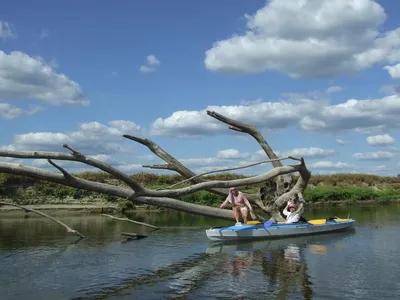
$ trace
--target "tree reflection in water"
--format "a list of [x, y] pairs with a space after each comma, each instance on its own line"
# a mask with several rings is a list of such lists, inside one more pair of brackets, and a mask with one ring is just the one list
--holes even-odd
[[313, 294], [312, 284], [303, 255], [304, 248], [296, 245], [289, 245], [282, 249], [271, 250], [266, 252], [262, 260], [263, 273], [267, 276], [270, 286], [279, 286], [278, 299], [286, 299], [290, 286], [300, 286], [304, 299], [311, 299]]

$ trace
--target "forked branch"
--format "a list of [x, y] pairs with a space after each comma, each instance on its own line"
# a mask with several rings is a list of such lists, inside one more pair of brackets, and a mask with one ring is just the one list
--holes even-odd
[[224, 123], [230, 125], [230, 129], [241, 132], [247, 133], [253, 137], [259, 144], [265, 152], [269, 159], [273, 160], [272, 163], [274, 167], [279, 167], [283, 164], [278, 160], [276, 155], [258, 130], [254, 126], [240, 122], [224, 116], [214, 111], [207, 111], [208, 115]]

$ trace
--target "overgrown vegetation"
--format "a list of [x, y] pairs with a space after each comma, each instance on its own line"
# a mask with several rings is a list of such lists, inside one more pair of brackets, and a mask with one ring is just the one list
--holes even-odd
[[[363, 174], [337, 174], [333, 175], [312, 175], [305, 196], [308, 202], [317, 203], [340, 201], [350, 202], [371, 200], [384, 203], [394, 200], [400, 200], [400, 177], [385, 177]], [[135, 207], [130, 201], [107, 195], [90, 192], [53, 183], [20, 176], [5, 174], [0, 174], [0, 197], [6, 197], [19, 204], [44, 204], [67, 203], [110, 203], [115, 204], [122, 210], [130, 210]], [[130, 176], [145, 186], [154, 189], [162, 189], [185, 179], [179, 175], [159, 175], [152, 173], [138, 173]], [[192, 203], [213, 206], [218, 206], [226, 198], [204, 191], [200, 191], [189, 195], [181, 196], [180, 200]], [[99, 182], [120, 185], [124, 185], [109, 175], [101, 172], [86, 172], [74, 175], [82, 178]], [[244, 178], [244, 175], [225, 173], [216, 175], [204, 176], [208, 180], [227, 180]], [[257, 193], [262, 184], [242, 187], [241, 190], [247, 193]]]

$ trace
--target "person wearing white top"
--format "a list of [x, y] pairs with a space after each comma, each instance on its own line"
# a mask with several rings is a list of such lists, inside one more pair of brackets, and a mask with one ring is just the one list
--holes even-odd
[[[286, 216], [286, 222], [283, 222], [288, 224], [292, 223], [298, 223], [301, 217], [301, 213], [296, 211], [297, 206], [292, 202], [289, 200], [287, 204], [282, 213]], [[300, 202], [305, 202], [305, 201], [301, 192], [298, 193], [299, 201]]]

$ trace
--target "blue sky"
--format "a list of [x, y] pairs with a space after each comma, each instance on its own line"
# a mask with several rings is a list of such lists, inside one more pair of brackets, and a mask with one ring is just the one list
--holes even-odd
[[[63, 143], [110, 163], [130, 173], [144, 171], [140, 164], [161, 163], [145, 147], [126, 140], [120, 134], [129, 134], [150, 138], [194, 171], [199, 172], [217, 168], [233, 167], [266, 159], [257, 143], [247, 136], [235, 133], [205, 114], [205, 109], [211, 109], [233, 118], [256, 125], [279, 156], [290, 154], [304, 157], [313, 173], [370, 173], [393, 176], [399, 173], [400, 162], [398, 149], [400, 104], [400, 22], [395, 13], [400, 7], [396, 1], [317, 1], [313, 0], [261, 1], [117, 1], [92, 1], [61, 2], [47, 1], [15, 1], [3, 4], [0, 14], [0, 146], [7, 149], [63, 151]], [[250, 174], [266, 171], [270, 165], [240, 171]], [[43, 162], [27, 162], [39, 167], [48, 167]], [[74, 170], [81, 170], [77, 165], [68, 165]]]

